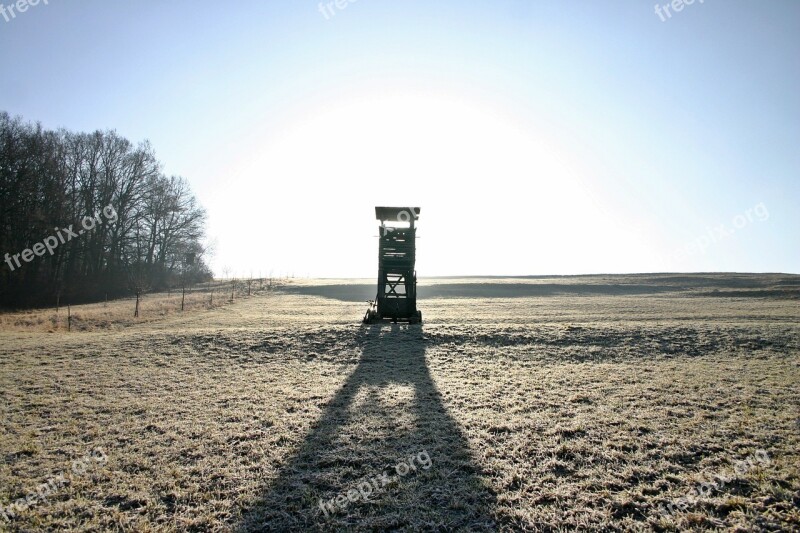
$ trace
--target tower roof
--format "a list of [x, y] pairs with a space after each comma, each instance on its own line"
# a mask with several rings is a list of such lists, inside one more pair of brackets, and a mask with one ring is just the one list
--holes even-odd
[[376, 219], [381, 221], [402, 222], [410, 222], [413, 220], [418, 220], [421, 211], [420, 207], [375, 207]]

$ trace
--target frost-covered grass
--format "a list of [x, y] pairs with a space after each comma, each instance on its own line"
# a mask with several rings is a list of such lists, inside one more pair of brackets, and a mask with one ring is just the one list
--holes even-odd
[[[800, 310], [797, 301], [763, 286], [788, 287], [797, 278], [732, 280], [685, 277], [692, 286], [635, 278], [571, 278], [562, 292], [551, 278], [519, 298], [492, 285], [537, 283], [533, 280], [437, 280], [429, 286], [444, 284], [419, 303], [426, 320], [422, 326], [358, 324], [365, 307], [358, 296], [329, 298], [331, 282], [305, 282], [214, 309], [166, 315], [159, 320], [108, 330], [45, 333], [0, 331], [0, 506], [18, 500], [98, 447], [108, 458], [7, 521], [0, 515], [0, 529], [257, 530], [409, 529], [516, 530], [596, 529], [631, 530], [706, 528], [788, 530], [799, 528]], [[324, 514], [320, 505], [386, 473], [392, 482]], [[431, 465], [398, 476], [395, 466], [424, 450]], [[692, 489], [715, 475], [728, 476], [722, 487], [697, 497]], [[479, 282], [482, 296], [458, 297], [447, 286]], [[771, 460], [734, 472], [735, 464], [763, 449]], [[641, 286], [651, 283], [668, 289], [613, 291], [614, 283]], [[683, 498], [690, 503], [665, 516], [659, 509]], [[735, 296], [715, 296], [713, 291], [738, 291]]]

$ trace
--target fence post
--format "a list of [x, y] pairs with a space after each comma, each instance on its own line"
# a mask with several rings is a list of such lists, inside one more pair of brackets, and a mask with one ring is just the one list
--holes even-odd
[[69, 304], [68, 305], [68, 332], [71, 331], [71, 308]]
[[182, 293], [181, 308], [182, 313], [184, 310], [185, 292], [185, 284], [182, 288]]
[[138, 318], [139, 316], [139, 308], [140, 292], [137, 288], [136, 293], [136, 298], [135, 309], [134, 318]]

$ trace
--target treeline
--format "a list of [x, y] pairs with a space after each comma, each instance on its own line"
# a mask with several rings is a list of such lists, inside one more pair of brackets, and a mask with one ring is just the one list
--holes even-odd
[[205, 216], [184, 178], [165, 176], [148, 142], [136, 145], [114, 132], [75, 133], [63, 130], [49, 131], [0, 111], [0, 251], [3, 255], [0, 267], [0, 306], [23, 307], [53, 304], [58, 297], [63, 302], [89, 301], [204, 281], [211, 278], [203, 247]]

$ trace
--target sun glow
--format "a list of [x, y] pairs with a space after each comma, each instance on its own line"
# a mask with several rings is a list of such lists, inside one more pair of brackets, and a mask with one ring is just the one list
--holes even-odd
[[[509, 273], [506, 264], [527, 265], [527, 272], [576, 271], [574, 261], [601, 244], [591, 236], [600, 231], [619, 231], [596, 204], [587, 185], [588, 174], [544, 133], [516, 118], [473, 102], [423, 94], [388, 94], [355, 99], [307, 112], [282, 131], [276, 132], [245, 161], [212, 200], [215, 214], [233, 204], [237, 209], [223, 220], [213, 221], [213, 232], [225, 235], [224, 249], [218, 250], [216, 266], [233, 264], [241, 270], [255, 264], [298, 275], [325, 276], [374, 276], [375, 243], [369, 239], [377, 234], [377, 222], [371, 225], [374, 205], [418, 205], [422, 207], [418, 244], [420, 269], [427, 275]], [[581, 245], [578, 251], [562, 244], [573, 241]], [[559, 250], [559, 255], [543, 253], [548, 249]]]

